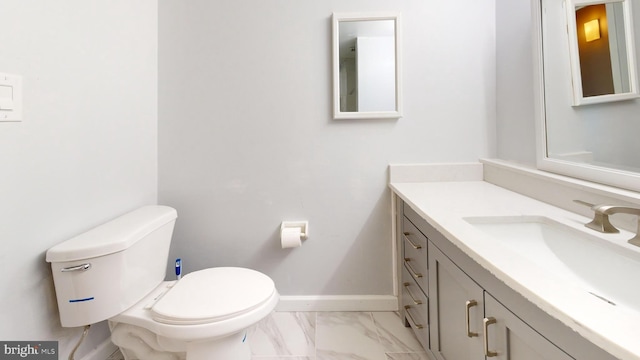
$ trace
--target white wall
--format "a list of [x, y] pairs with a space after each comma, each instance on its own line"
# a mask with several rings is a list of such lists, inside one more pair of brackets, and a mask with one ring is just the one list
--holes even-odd
[[[304, 2], [289, 0], [252, 1], [248, 0], [185, 0], [159, 2], [159, 202], [176, 207], [179, 215], [171, 255], [183, 257], [186, 272], [212, 266], [235, 265], [259, 269], [272, 277], [282, 295], [307, 295], [392, 294], [390, 195], [386, 187], [388, 163], [470, 161], [495, 154], [495, 0], [471, 0], [438, 2], [341, 0]], [[403, 24], [404, 117], [398, 120], [364, 121], [336, 121], [331, 119], [331, 12], [380, 11], [384, 10], [401, 11]], [[281, 220], [309, 219], [311, 236], [300, 249], [280, 250], [278, 232]]]
[[536, 163], [536, 142], [534, 109], [533, 76], [532, 28], [531, 17], [531, 5], [529, 0], [496, 0], [496, 47], [497, 89], [496, 93], [497, 99], [497, 154], [499, 158], [532, 165]]
[[[157, 193], [157, 5], [153, 0], [81, 1], [77, 0], [1, 0], [0, 8], [0, 72], [23, 75], [24, 120], [19, 123], [0, 123], [0, 237], [2, 244], [0, 255], [0, 308], [2, 312], [0, 340], [60, 340], [60, 359], [66, 358], [80, 336], [81, 328], [65, 329], [60, 326], [50, 269], [43, 256], [48, 248], [98, 224], [143, 204], [156, 203]], [[77, 354], [81, 356], [109, 335], [104, 323], [90, 331], [88, 339]]]

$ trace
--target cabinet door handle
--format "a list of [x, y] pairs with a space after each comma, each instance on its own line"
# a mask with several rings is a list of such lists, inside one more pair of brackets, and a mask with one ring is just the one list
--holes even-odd
[[411, 306], [409, 305], [405, 305], [407, 306], [404, 306], [406, 314], [407, 314], [410, 319], [414, 324], [417, 329], [423, 329], [424, 327], [423, 325], [416, 322], [410, 312]]
[[416, 299], [416, 298], [411, 292], [409, 289], [410, 283], [408, 282], [406, 282], [403, 284], [406, 289], [407, 292], [416, 306], [422, 304], [422, 301], [420, 299]]
[[407, 232], [402, 233], [404, 234], [405, 238], [410, 244], [414, 249], [420, 249], [423, 247], [419, 244], [417, 244], [410, 240], [409, 235], [411, 235], [411, 233]]
[[407, 267], [412, 276], [417, 279], [420, 278], [424, 277], [423, 276], [422, 274], [415, 271], [410, 264], [411, 259], [409, 258], [404, 258]]
[[465, 315], [466, 323], [466, 331], [467, 335], [469, 338], [478, 336], [478, 333], [470, 331], [470, 308], [473, 307], [477, 306], [477, 301], [473, 300], [467, 300], [466, 303]]
[[485, 356], [488, 357], [494, 357], [498, 355], [498, 353], [493, 351], [489, 351], [488, 336], [488, 326], [497, 323], [496, 319], [492, 317], [488, 317], [483, 319], [484, 341], [484, 348]]

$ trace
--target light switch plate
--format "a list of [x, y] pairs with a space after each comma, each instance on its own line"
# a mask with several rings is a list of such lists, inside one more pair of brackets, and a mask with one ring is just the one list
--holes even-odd
[[22, 77], [18, 75], [15, 75], [0, 73], [0, 122], [5, 122], [22, 121]]

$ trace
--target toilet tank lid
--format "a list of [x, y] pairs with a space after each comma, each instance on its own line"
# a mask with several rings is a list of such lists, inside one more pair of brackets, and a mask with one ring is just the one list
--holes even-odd
[[46, 254], [46, 262], [66, 262], [92, 258], [106, 255], [127, 249], [139, 240], [153, 231], [177, 218], [176, 210], [167, 206], [152, 205], [142, 207], [114, 219], [77, 236], [63, 242], [49, 249]]

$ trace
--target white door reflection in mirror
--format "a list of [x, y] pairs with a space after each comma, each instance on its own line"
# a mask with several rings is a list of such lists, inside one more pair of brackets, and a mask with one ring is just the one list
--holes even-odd
[[374, 15], [358, 14], [333, 14], [333, 43], [334, 119], [397, 118], [401, 117], [400, 81], [399, 60], [399, 14], [378, 14]]

